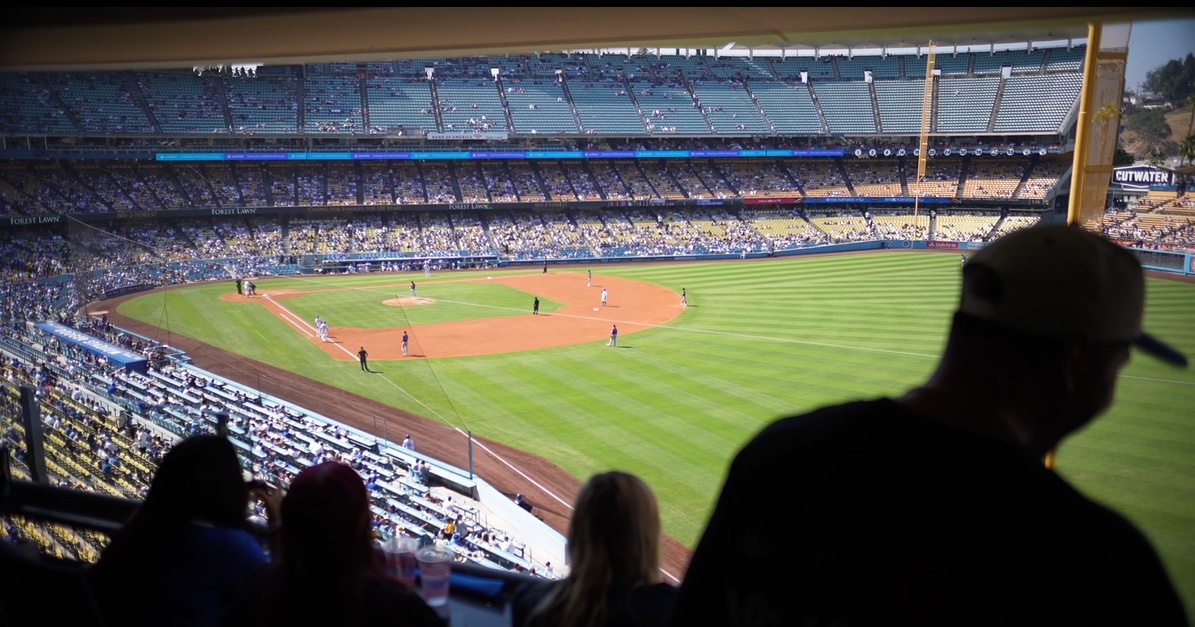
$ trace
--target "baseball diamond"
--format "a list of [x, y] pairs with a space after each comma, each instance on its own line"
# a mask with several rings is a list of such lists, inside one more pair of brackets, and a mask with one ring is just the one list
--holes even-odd
[[[616, 285], [620, 298], [620, 306], [603, 308], [596, 316], [589, 309], [590, 294], [583, 283], [573, 274], [499, 276], [491, 281], [474, 277], [467, 280], [480, 283], [496, 283], [541, 295], [562, 304], [550, 315], [524, 315], [417, 325], [414, 332], [415, 355], [425, 357], [453, 357], [533, 350], [603, 339], [608, 335], [610, 319], [617, 321], [627, 334], [669, 321], [681, 313], [673, 292], [661, 287], [609, 276], [602, 279], [607, 285]], [[401, 346], [392, 340], [400, 332], [394, 328], [363, 329], [332, 325], [328, 330], [333, 342], [325, 343], [306, 332], [307, 336], [335, 359], [348, 361], [356, 359], [355, 355], [340, 346], [368, 346], [371, 362], [401, 358]], [[303, 290], [270, 290], [265, 298], [245, 299], [232, 292], [222, 295], [221, 300], [263, 307], [293, 325], [304, 325], [298, 316], [286, 316], [288, 303], [303, 296]], [[386, 304], [399, 307], [434, 305], [434, 299], [385, 299]], [[434, 280], [423, 283], [428, 287], [436, 285]]]

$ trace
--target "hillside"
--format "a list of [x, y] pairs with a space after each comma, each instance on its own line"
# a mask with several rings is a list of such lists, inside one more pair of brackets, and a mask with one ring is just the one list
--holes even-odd
[[[1191, 124], [1192, 118], [1192, 105], [1188, 106], [1170, 111], [1164, 115], [1165, 119], [1171, 130], [1170, 138], [1165, 147], [1169, 157], [1178, 157], [1177, 146], [1192, 130]], [[1132, 154], [1140, 161], [1146, 160], [1150, 152], [1154, 147], [1138, 137], [1136, 133], [1125, 129], [1120, 136], [1120, 146], [1126, 151]]]

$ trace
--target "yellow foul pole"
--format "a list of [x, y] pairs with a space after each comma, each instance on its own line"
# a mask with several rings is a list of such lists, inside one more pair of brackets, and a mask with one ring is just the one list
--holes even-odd
[[932, 118], [933, 75], [935, 64], [936, 46], [931, 39], [928, 43], [928, 51], [924, 86], [919, 143], [917, 175], [914, 192], [914, 226], [918, 225], [919, 221], [918, 214], [920, 198], [922, 194], [922, 186], [926, 173], [926, 163], [928, 156], [928, 139], [931, 126]]
[[1098, 53], [1101, 44], [1102, 26], [1098, 23], [1090, 23], [1083, 78], [1078, 115], [1076, 122], [1076, 136], [1072, 168], [1067, 224], [1072, 226], [1081, 223], [1081, 205], [1083, 201], [1086, 177], [1088, 150], [1091, 129], [1090, 108], [1095, 101], [1095, 92], [1097, 81]]

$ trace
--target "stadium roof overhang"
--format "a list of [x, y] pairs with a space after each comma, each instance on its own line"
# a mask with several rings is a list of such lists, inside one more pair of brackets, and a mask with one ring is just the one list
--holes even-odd
[[939, 47], [1083, 39], [1089, 23], [1117, 23], [1191, 15], [1192, 9], [1118, 6], [1114, 7], [840, 7], [548, 7], [297, 8], [235, 7], [130, 8], [10, 7], [0, 28], [0, 70], [100, 70], [258, 63], [267, 64], [394, 59], [613, 48], [685, 49], [836, 50], [925, 47], [931, 40]]

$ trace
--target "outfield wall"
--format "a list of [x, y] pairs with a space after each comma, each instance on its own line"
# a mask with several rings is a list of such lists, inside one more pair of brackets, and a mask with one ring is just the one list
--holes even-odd
[[[502, 261], [497, 265], [505, 267], [541, 266], [546, 263], [551, 266], [572, 265], [597, 265], [617, 263], [698, 261], [742, 260], [787, 257], [812, 254], [822, 254], [879, 250], [919, 250], [973, 252], [983, 248], [987, 242], [974, 242], [907, 240], [874, 240], [872, 241], [813, 246], [769, 252], [681, 255], [635, 256], [574, 258], [550, 260], [530, 260]], [[1135, 248], [1125, 247], [1138, 258], [1144, 269], [1186, 275], [1195, 275], [1195, 252]]]

